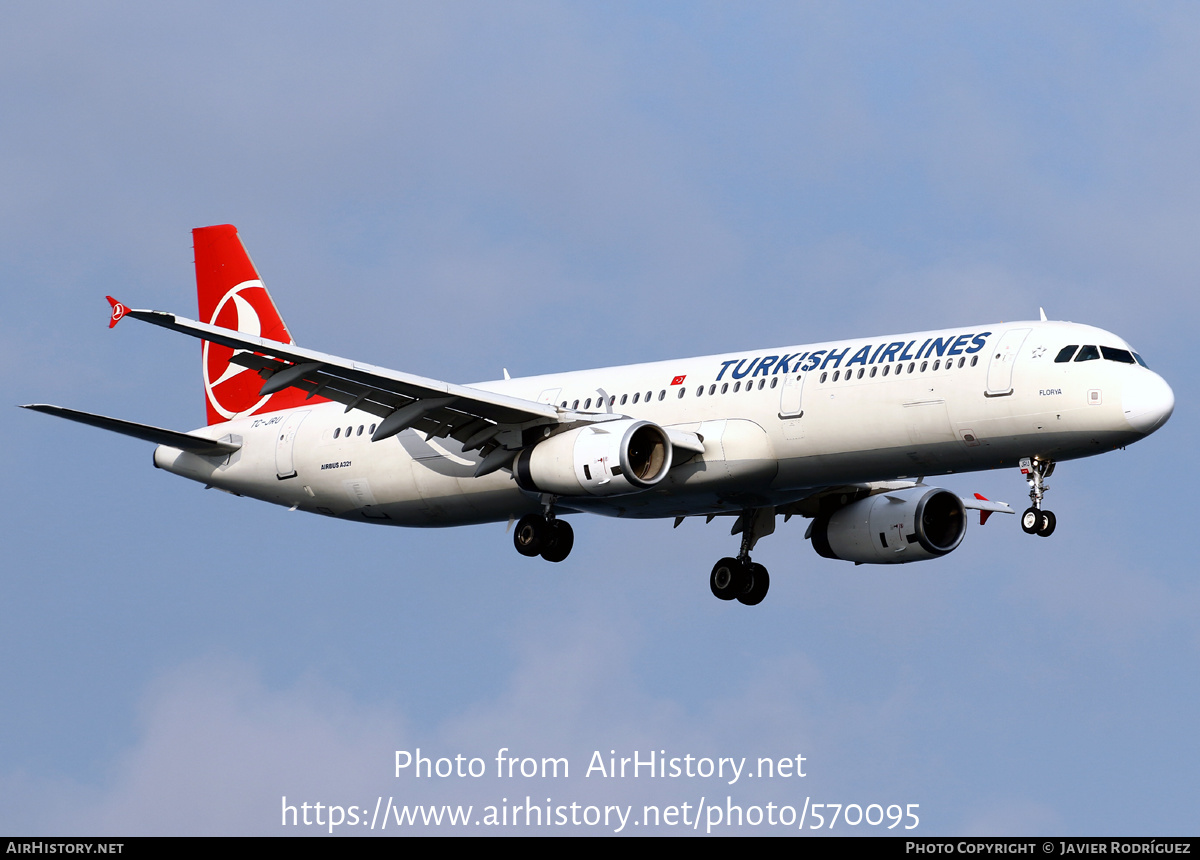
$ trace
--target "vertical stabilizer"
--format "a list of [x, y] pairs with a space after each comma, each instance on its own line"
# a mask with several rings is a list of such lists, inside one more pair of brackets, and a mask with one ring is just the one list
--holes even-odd
[[[273, 301], [263, 284], [233, 225], [219, 225], [193, 229], [195, 262], [200, 320], [210, 324], [289, 344], [294, 342]], [[245, 416], [295, 407], [305, 403], [305, 391], [288, 389], [264, 397], [259, 394], [264, 380], [255, 372], [230, 362], [233, 349], [202, 340], [202, 360], [208, 424], [212, 425]]]

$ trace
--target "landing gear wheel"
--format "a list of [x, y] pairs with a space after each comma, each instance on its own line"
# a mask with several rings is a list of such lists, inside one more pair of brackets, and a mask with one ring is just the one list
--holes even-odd
[[747, 586], [745, 591], [736, 598], [740, 603], [750, 606], [759, 604], [765, 597], [769, 589], [769, 574], [762, 564], [752, 563], [746, 566], [746, 572]]
[[541, 551], [541, 556], [547, 561], [556, 563], [565, 560], [573, 548], [573, 530], [569, 523], [556, 519], [547, 523], [547, 538]]
[[719, 599], [727, 601], [737, 598], [745, 592], [748, 577], [742, 562], [737, 559], [726, 557], [717, 562], [710, 575], [710, 588], [714, 596]]
[[1021, 520], [1021, 526], [1023, 531], [1028, 534], [1036, 534], [1041, 526], [1043, 519], [1043, 512], [1036, 508], [1032, 507], [1027, 509], [1022, 515]]
[[520, 554], [527, 557], [534, 557], [541, 554], [549, 536], [549, 523], [543, 516], [536, 514], [530, 514], [523, 517], [518, 521], [514, 534], [514, 545]]
[[1041, 515], [1038, 527], [1035, 532], [1040, 536], [1048, 537], [1053, 533], [1056, 527], [1056, 517], [1051, 511], [1040, 511]]

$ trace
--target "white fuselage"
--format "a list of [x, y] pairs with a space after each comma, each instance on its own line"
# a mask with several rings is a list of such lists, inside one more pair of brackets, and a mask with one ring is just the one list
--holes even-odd
[[[1065, 345], [1094, 345], [1129, 351], [1123, 340], [1098, 328], [1062, 322], [1019, 322], [624, 366], [479, 383], [476, 388], [585, 412], [612, 412], [700, 434], [705, 453], [678, 456], [668, 476], [653, 488], [622, 496], [559, 498], [559, 511], [584, 510], [615, 516], [656, 517], [720, 513], [795, 502], [824, 487], [1015, 466], [1022, 457], [1065, 460], [1101, 453], [1140, 439], [1161, 425], [1174, 407], [1172, 391], [1160, 377], [1140, 364], [1108, 359], [1054, 361]], [[198, 430], [196, 435], [239, 442], [242, 448], [222, 461], [160, 445], [155, 454], [156, 466], [228, 491], [311, 512], [393, 525], [442, 526], [505, 520], [539, 509], [537, 494], [522, 491], [506, 469], [475, 479], [479, 455], [451, 439], [428, 438], [412, 428], [379, 443], [369, 441], [378, 417], [328, 402], [240, 419]]]

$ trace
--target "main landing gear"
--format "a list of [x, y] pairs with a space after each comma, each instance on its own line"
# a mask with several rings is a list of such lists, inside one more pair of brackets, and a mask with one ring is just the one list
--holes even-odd
[[713, 595], [722, 600], [731, 600], [736, 599], [744, 605], [756, 605], [764, 599], [769, 588], [769, 577], [767, 569], [761, 564], [753, 563], [747, 555], [745, 558], [722, 558], [714, 567], [710, 575], [710, 587]]
[[768, 570], [762, 565], [751, 561], [750, 553], [759, 538], [774, 532], [774, 508], [763, 508], [744, 512], [734, 527], [735, 535], [740, 528], [742, 535], [741, 547], [737, 558], [726, 557], [717, 562], [710, 575], [710, 588], [714, 596], [725, 601], [736, 600], [745, 605], [756, 605], [764, 599], [769, 589], [770, 581]]
[[1042, 509], [1043, 496], [1047, 490], [1044, 480], [1052, 475], [1055, 465], [1053, 461], [1036, 458], [1025, 458], [1019, 463], [1030, 487], [1031, 506], [1021, 516], [1021, 528], [1028, 534], [1036, 534], [1043, 537], [1048, 537], [1054, 532], [1056, 525], [1055, 515], [1050, 511]]
[[529, 557], [539, 556], [551, 562], [560, 562], [566, 559], [573, 546], [573, 531], [568, 522], [554, 518], [552, 511], [545, 514], [529, 514], [518, 521], [514, 534], [514, 545], [520, 554]]

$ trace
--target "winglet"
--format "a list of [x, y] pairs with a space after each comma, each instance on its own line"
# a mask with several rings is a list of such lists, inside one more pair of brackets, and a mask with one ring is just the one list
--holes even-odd
[[[985, 525], [992, 512], [993, 511], [980, 510], [980, 526]], [[988, 501], [984, 496], [978, 493], [975, 493], [975, 498], [984, 501]]]
[[119, 302], [111, 296], [106, 297], [111, 306], [111, 315], [109, 325], [110, 330], [127, 314], [128, 310], [123, 304]]

